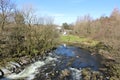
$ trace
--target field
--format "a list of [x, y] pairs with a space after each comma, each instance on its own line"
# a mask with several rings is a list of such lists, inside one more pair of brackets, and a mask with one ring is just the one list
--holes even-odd
[[60, 40], [62, 43], [78, 43], [90, 46], [94, 46], [98, 44], [100, 42], [89, 38], [81, 37], [74, 35], [61, 35]]

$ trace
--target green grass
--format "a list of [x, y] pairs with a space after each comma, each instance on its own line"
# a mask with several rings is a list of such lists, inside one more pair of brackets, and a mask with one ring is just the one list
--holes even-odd
[[61, 35], [60, 40], [61, 42], [68, 43], [79, 43], [84, 44], [90, 46], [94, 46], [99, 42], [88, 38], [75, 36], [76, 35]]

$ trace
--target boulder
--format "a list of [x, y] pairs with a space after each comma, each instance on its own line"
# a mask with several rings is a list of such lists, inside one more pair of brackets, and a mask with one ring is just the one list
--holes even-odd
[[24, 58], [23, 56], [20, 60], [20, 64], [22, 65], [26, 65], [30, 63], [30, 58], [26, 56]]
[[4, 73], [0, 68], [0, 79], [4, 77]]

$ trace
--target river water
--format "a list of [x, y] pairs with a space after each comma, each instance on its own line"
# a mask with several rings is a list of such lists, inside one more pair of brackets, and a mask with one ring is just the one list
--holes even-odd
[[[20, 72], [16, 74], [17, 73], [10, 73], [6, 75], [5, 76], [5, 77], [0, 80], [15, 80], [19, 79], [28, 80], [47, 80], [46, 77], [48, 77], [49, 79], [50, 74], [53, 76], [53, 75], [57, 77], [52, 77], [52, 79], [53, 80], [58, 80], [57, 78], [58, 74], [60, 76], [61, 73], [59, 72], [63, 72], [66, 71], [67, 73], [69, 69], [70, 73], [70, 75], [68, 79], [64, 79], [67, 80], [81, 80], [81, 74], [82, 76], [81, 72], [83, 68], [89, 68], [94, 71], [100, 70], [99, 69], [101, 66], [100, 62], [99, 62], [97, 57], [93, 55], [91, 55], [89, 51], [84, 50], [78, 47], [62, 45], [58, 47], [56, 47], [58, 48], [50, 53], [48, 53], [48, 56], [43, 60], [39, 60], [31, 64], [26, 66], [25, 69], [24, 69]], [[51, 72], [55, 72], [54, 74]], [[7, 69], [2, 70], [4, 71]]]

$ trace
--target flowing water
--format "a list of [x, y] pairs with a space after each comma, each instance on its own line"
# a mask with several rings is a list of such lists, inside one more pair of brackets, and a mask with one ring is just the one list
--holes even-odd
[[[81, 78], [81, 72], [83, 68], [90, 68], [95, 71], [97, 71], [101, 66], [101, 65], [96, 57], [96, 56], [91, 55], [90, 52], [89, 52], [78, 47], [62, 45], [60, 46], [55, 50], [50, 53], [49, 53], [48, 57], [45, 58], [45, 60], [41, 60], [37, 61], [36, 62], [26, 66], [24, 70], [23, 70], [19, 73], [18, 74], [14, 73], [10, 73], [4, 76], [6, 77], [1, 79], [2, 80], [11, 80], [15, 79], [15, 80], [19, 79], [30, 80], [38, 80], [42, 73], [43, 73], [43, 74], [46, 78], [53, 70], [56, 71], [56, 76], [57, 74], [57, 70], [58, 72], [66, 69], [70, 71], [70, 75], [72, 75], [68, 78], [71, 80], [80, 80]], [[13, 65], [16, 63], [10, 63]], [[53, 80], [56, 80], [56, 78], [53, 78]], [[17, 65], [20, 67], [18, 64]], [[37, 74], [37, 79], [36, 77]], [[3, 71], [5, 71], [4, 69]]]

